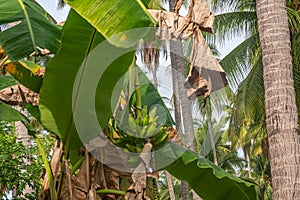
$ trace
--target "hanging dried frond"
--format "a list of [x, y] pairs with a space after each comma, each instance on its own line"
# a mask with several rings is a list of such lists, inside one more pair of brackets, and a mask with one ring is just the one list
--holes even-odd
[[225, 72], [214, 57], [207, 44], [199, 29], [196, 29], [195, 32], [192, 52], [190, 58], [190, 71], [187, 79], [185, 84], [188, 96], [192, 100], [200, 96], [208, 97], [212, 92], [220, 89], [227, 85], [227, 82]]
[[184, 0], [176, 0], [174, 7], [174, 12], [178, 14], [180, 9], [184, 2]]
[[190, 71], [187, 79], [185, 85], [189, 99], [193, 100], [200, 96], [208, 97], [212, 92], [221, 88], [227, 85], [227, 82], [224, 71], [215, 58], [201, 33], [201, 30], [208, 32], [213, 33], [213, 26], [214, 16], [211, 12], [205, 0], [201, 0], [197, 1], [191, 0], [189, 10], [187, 16], [185, 17], [180, 16], [176, 13], [154, 10], [148, 10], [152, 16], [159, 24], [160, 28], [157, 34], [162, 40], [185, 40], [192, 36], [193, 36], [193, 47], [190, 59]]

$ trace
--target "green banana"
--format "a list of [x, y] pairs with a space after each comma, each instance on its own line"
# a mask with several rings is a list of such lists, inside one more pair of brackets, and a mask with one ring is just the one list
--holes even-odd
[[146, 105], [144, 105], [144, 107], [142, 109], [142, 118], [143, 118], [148, 115], [148, 109]]
[[137, 146], [134, 146], [129, 144], [125, 144], [126, 148], [131, 152], [140, 153], [142, 150], [143, 149]]
[[155, 107], [152, 109], [151, 110], [149, 113], [149, 119], [150, 117], [149, 121], [150, 121], [155, 118], [156, 114], [156, 107]]
[[147, 132], [148, 126], [143, 126], [143, 127], [140, 133], [140, 138], [144, 138], [145, 137]]
[[147, 126], [149, 123], [149, 115], [146, 115], [143, 119], [143, 124], [142, 122], [143, 126]]
[[151, 123], [147, 131], [146, 136], [146, 137], [150, 137], [154, 135], [156, 130], [157, 130], [156, 127], [157, 124], [154, 122], [155, 123]]
[[165, 141], [166, 141], [166, 140], [168, 136], [168, 134], [166, 133], [161, 133], [163, 134], [158, 134], [151, 138], [151, 144], [153, 144], [155, 146], [159, 145]]
[[136, 128], [136, 122], [132, 114], [129, 114], [128, 122], [129, 126], [129, 127], [131, 130], [135, 130]]
[[153, 117], [155, 118], [150, 118], [149, 121], [149, 123], [156, 123], [158, 119], [158, 116]]
[[141, 126], [142, 126], [142, 119], [139, 117], [137, 117], [136, 121], [136, 125]]

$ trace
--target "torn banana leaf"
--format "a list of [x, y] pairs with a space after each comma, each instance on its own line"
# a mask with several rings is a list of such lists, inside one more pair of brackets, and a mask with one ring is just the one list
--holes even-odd
[[16, 61], [21, 59], [37, 51], [37, 47], [49, 49], [53, 53], [57, 52], [60, 46], [61, 31], [59, 27], [53, 24], [51, 24], [47, 17], [47, 13], [35, 2], [30, 0], [0, 0], [0, 14], [0, 25], [6, 24], [8, 29], [0, 32], [0, 45], [8, 56], [12, 61]]
[[191, 187], [201, 198], [206, 199], [247, 199], [249, 200], [256, 199], [256, 193], [255, 189], [254, 184], [247, 182], [226, 172], [222, 169], [206, 159], [200, 156], [195, 153], [190, 151], [179, 145], [174, 143], [170, 143], [160, 151], [154, 151], [154, 157], [157, 168], [162, 168], [166, 170], [178, 179], [187, 181]]

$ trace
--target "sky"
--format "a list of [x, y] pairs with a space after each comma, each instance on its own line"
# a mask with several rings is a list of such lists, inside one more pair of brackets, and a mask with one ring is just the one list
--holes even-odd
[[69, 6], [66, 5], [64, 8], [60, 9], [59, 9], [57, 5], [58, 5], [58, 0], [37, 0], [38, 3], [54, 18], [57, 22], [58, 23], [64, 21], [67, 17], [68, 13], [70, 9]]

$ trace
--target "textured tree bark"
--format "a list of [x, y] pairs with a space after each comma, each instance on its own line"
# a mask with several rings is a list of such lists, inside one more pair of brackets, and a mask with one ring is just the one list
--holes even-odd
[[176, 200], [175, 197], [174, 188], [173, 186], [172, 175], [166, 171], [166, 175], [168, 186], [170, 198], [170, 200]]
[[[180, 81], [176, 78], [179, 77], [177, 67], [180, 61], [179, 62], [180, 58], [182, 60], [181, 64], [185, 62], [184, 61], [182, 57], [181, 58], [178, 56], [183, 54], [181, 54], [177, 54], [173, 52], [170, 56], [171, 58], [172, 73], [173, 91], [175, 112], [176, 128], [179, 132], [181, 135], [181, 112], [180, 105], [182, 102], [180, 103], [180, 96], [179, 87]], [[185, 200], [189, 200], [189, 186], [187, 182], [183, 181], [181, 181], [182, 199]], [[177, 44], [177, 47], [176, 46], [174, 47], [174, 43], [172, 40], [170, 43], [170, 48], [172, 52], [175, 48], [181, 48], [178, 50], [182, 52], [182, 48], [181, 44]], [[169, 8], [172, 13], [174, 10], [175, 0], [169, 0]], [[182, 86], [184, 86], [184, 79], [182, 83]], [[187, 100], [187, 97], [185, 93], [186, 98]], [[182, 65], [185, 66], [185, 65], [186, 64]], [[185, 119], [182, 120], [185, 121]]]
[[170, 43], [171, 55], [171, 62], [173, 70], [177, 72], [177, 77], [173, 77], [173, 82], [174, 80], [178, 82], [178, 86], [179, 96], [182, 114], [183, 124], [185, 136], [185, 143], [187, 148], [191, 150], [196, 152], [196, 147], [194, 131], [193, 122], [190, 106], [190, 105], [186, 92], [184, 85], [185, 81], [186, 64], [184, 58], [183, 59], [182, 45], [180, 41], [171, 41]]
[[181, 181], [181, 188], [182, 196], [182, 200], [189, 200], [190, 199], [189, 192], [189, 186], [187, 182], [185, 181]]
[[[175, 117], [176, 127], [177, 132], [181, 135], [182, 133], [181, 114], [181, 112], [180, 103], [178, 97], [179, 97], [178, 82], [173, 80], [172, 82], [173, 86], [173, 93], [174, 109], [174, 113]], [[172, 77], [177, 77], [177, 74], [175, 70], [172, 70]]]
[[207, 100], [209, 101], [209, 105], [207, 105], [208, 107], [207, 118], [208, 128], [208, 132], [209, 136], [212, 149], [214, 161], [215, 166], [216, 165], [218, 165], [217, 156], [215, 147], [215, 143], [213, 134], [212, 125], [211, 114], [212, 116], [211, 105], [210, 98]]
[[[181, 106], [181, 111], [185, 136], [185, 144], [187, 148], [191, 150], [196, 152], [196, 146], [194, 130], [192, 117], [190, 104], [187, 95], [184, 85], [185, 81], [186, 65], [183, 55], [182, 45], [181, 41], [172, 41], [171, 39], [170, 44], [171, 55], [170, 53], [171, 60], [173, 85], [174, 92], [176, 92], [174, 95], [174, 101], [177, 97], [178, 102], [174, 102], [180, 105], [180, 107], [178, 106], [179, 111]], [[189, 193], [189, 186], [187, 182], [183, 181], [181, 182], [182, 194], [182, 200], [190, 200]], [[169, 8], [171, 12], [174, 12], [175, 0], [169, 0]], [[193, 190], [193, 195], [194, 199], [201, 199]], [[181, 115], [177, 116], [181, 120]], [[182, 124], [179, 124], [180, 129]], [[178, 89], [178, 94], [177, 92]], [[177, 125], [177, 120], [176, 123]]]
[[[188, 149], [192, 151], [196, 152], [196, 146], [194, 130], [190, 104], [187, 95], [184, 85], [185, 81], [185, 68], [186, 64], [184, 58], [183, 59], [182, 45], [180, 41], [171, 41], [170, 43], [171, 55], [171, 60], [172, 70], [175, 71], [175, 75], [177, 72], [177, 77], [173, 77], [173, 81], [177, 81], [178, 86], [179, 96], [177, 97], [180, 101], [180, 103], [181, 107], [185, 139], [185, 144]], [[189, 199], [189, 194], [188, 185], [185, 181], [181, 183], [182, 189], [182, 199], [185, 200]], [[200, 198], [193, 190], [193, 199], [197, 200], [202, 198]]]
[[[182, 134], [181, 109], [180, 105], [179, 96], [179, 90], [178, 81], [173, 77], [178, 77], [178, 73], [177, 72], [174, 68], [175, 68], [172, 63], [172, 69], [173, 89], [174, 109], [175, 111], [174, 116], [175, 114], [176, 129], [181, 136]], [[189, 200], [189, 186], [187, 182], [183, 181], [181, 181], [182, 199], [185, 200]], [[172, 57], [177, 56], [171, 54], [171, 59], [172, 61]], [[167, 186], [170, 187], [170, 185]], [[171, 1], [170, 2], [171, 4]]]
[[286, 9], [286, 0], [272, 0], [274, 1], [257, 0], [256, 5], [257, 9], [258, 25], [264, 70], [265, 105], [266, 113], [266, 123], [268, 135], [273, 191], [273, 199], [300, 199], [300, 145], [298, 131], [298, 113], [295, 100], [295, 94], [292, 69], [292, 62], [290, 42], [290, 35], [288, 25], [288, 21]]

